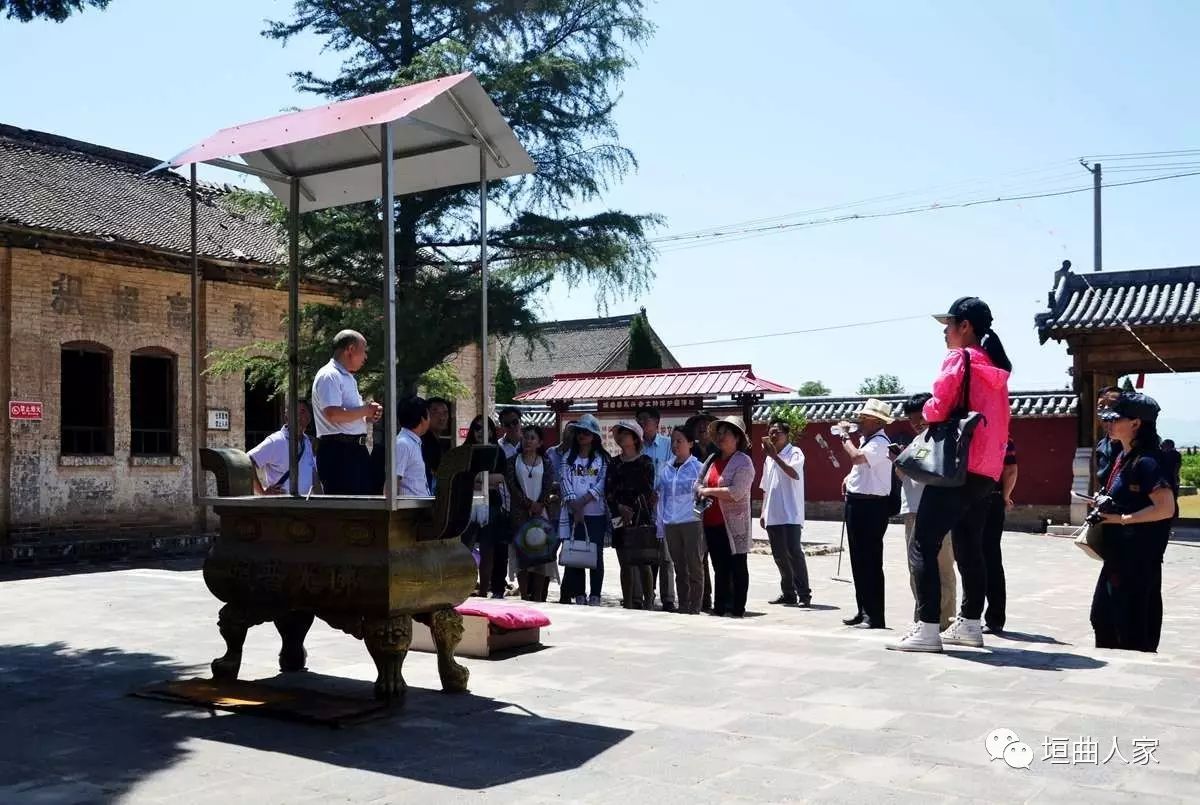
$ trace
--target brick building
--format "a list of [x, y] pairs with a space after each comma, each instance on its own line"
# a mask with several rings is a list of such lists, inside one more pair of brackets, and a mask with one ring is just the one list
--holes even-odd
[[[41, 403], [41, 419], [5, 419], [0, 434], [0, 557], [32, 556], [66, 540], [125, 532], [140, 536], [190, 529], [194, 522], [188, 452], [191, 436], [189, 199], [185, 180], [170, 173], [145, 176], [158, 160], [56, 136], [0, 125], [0, 385], [6, 400]], [[276, 230], [268, 219], [238, 211], [225, 188], [204, 185], [199, 203], [202, 339], [209, 351], [282, 339], [288, 298], [274, 283], [281, 252]], [[279, 426], [280, 407], [236, 376], [207, 377], [200, 406], [209, 410], [207, 445], [245, 447]], [[308, 286], [303, 301], [328, 298], [319, 287]]]

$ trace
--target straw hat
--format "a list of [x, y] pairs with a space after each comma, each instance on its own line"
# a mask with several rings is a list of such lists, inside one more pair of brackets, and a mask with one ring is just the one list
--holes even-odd
[[887, 424], [892, 424], [895, 420], [892, 414], [892, 406], [876, 398], [870, 398], [865, 402], [860, 410], [856, 414], [856, 416], [869, 416], [880, 420]]
[[738, 450], [745, 450], [748, 445], [748, 441], [744, 422], [741, 417], [734, 415], [730, 415], [714, 421], [711, 427], [718, 428], [723, 424], [731, 427], [737, 432], [739, 441]]

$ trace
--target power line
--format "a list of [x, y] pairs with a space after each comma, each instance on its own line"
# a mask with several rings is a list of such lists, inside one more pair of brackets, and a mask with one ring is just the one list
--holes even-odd
[[871, 326], [921, 319], [928, 319], [929, 315], [914, 315], [911, 316], [835, 325], [783, 332], [775, 332], [757, 335], [720, 339], [667, 346], [672, 349], [717, 344], [723, 344], [794, 335]]
[[[698, 244], [733, 239], [738, 240], [797, 229], [850, 221], [905, 216], [920, 213], [990, 204], [1055, 197], [1093, 191], [1094, 187], [1090, 185], [1043, 192], [1004, 196], [961, 202], [936, 203], [872, 213], [850, 213], [843, 215], [811, 220], [726, 230], [709, 234], [699, 234], [688, 237], [679, 236], [651, 239], [651, 243], [670, 241], [669, 248], [659, 250], [669, 252]], [[1112, 188], [1157, 182], [1200, 175], [1200, 169], [1162, 176], [1154, 176], [1107, 183], [1103, 187]]]

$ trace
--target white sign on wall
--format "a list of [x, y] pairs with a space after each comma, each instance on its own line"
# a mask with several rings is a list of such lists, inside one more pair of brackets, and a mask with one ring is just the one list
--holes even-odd
[[207, 415], [208, 419], [207, 426], [208, 430], [226, 431], [230, 431], [230, 413], [228, 409], [207, 409]]

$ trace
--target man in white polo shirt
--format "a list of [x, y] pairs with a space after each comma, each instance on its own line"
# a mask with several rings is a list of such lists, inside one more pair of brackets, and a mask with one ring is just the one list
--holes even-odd
[[846, 625], [872, 629], [885, 629], [884, 604], [883, 540], [888, 525], [893, 468], [889, 450], [890, 439], [883, 428], [894, 421], [889, 405], [877, 399], [867, 399], [857, 416], [861, 440], [857, 447], [851, 442], [848, 422], [839, 423], [838, 434], [852, 467], [843, 484], [846, 499], [845, 520], [858, 613], [843, 621]]
[[785, 420], [776, 419], [769, 424], [767, 436], [762, 440], [765, 456], [761, 487], [763, 493], [761, 524], [768, 533], [772, 554], [780, 574], [781, 595], [769, 603], [805, 607], [811, 606], [811, 592], [806, 560], [801, 541], [804, 522], [804, 456], [801, 450], [792, 443], [789, 424]]
[[[269, 495], [290, 494], [289, 428], [286, 422], [280, 430], [267, 436], [263, 441], [248, 452], [248, 456], [255, 469], [254, 480], [254, 494]], [[317, 468], [312, 442], [305, 432], [311, 421], [311, 412], [308, 402], [301, 400], [298, 405], [298, 420], [300, 433], [297, 492], [306, 497], [312, 490]]]
[[396, 437], [394, 467], [397, 478], [397, 493], [403, 496], [426, 497], [430, 496], [427, 473], [422, 450], [422, 438], [429, 429], [430, 423], [428, 404], [420, 397], [410, 397], [401, 401], [398, 407], [398, 423], [400, 430]]
[[332, 495], [357, 495], [372, 494], [372, 488], [368, 433], [369, 423], [379, 421], [383, 408], [376, 402], [363, 403], [354, 374], [367, 362], [367, 346], [365, 338], [357, 331], [344, 330], [335, 335], [332, 359], [316, 373], [313, 384], [312, 397], [320, 458], [318, 465], [319, 477], [325, 493]]

